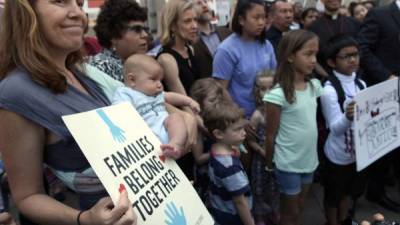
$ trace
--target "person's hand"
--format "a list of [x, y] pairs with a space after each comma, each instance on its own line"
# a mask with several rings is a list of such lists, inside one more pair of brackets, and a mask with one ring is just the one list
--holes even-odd
[[197, 125], [200, 131], [204, 133], [207, 133], [208, 131], [209, 130], [205, 127], [203, 118], [199, 115], [196, 115], [196, 117]]
[[397, 76], [393, 74], [391, 74], [388, 78], [388, 80], [397, 78]]
[[349, 119], [351, 121], [353, 121], [354, 117], [354, 111], [355, 101], [352, 101], [347, 105], [345, 114], [348, 120]]
[[81, 224], [84, 225], [111, 225], [109, 224], [116, 225], [137, 225], [137, 217], [133, 210], [132, 206], [127, 194], [126, 190], [122, 190], [117, 206], [113, 204], [110, 197], [103, 198], [94, 206], [89, 210], [82, 213], [81, 218]]
[[11, 215], [7, 212], [2, 212], [4, 213], [0, 213], [0, 224], [3, 225], [17, 225], [17, 224]]
[[265, 160], [266, 158], [265, 163], [267, 164], [265, 164], [267, 168], [272, 169], [273, 168], [273, 164], [272, 157], [267, 155], [266, 153]]
[[191, 110], [195, 113], [200, 113], [201, 109], [200, 108], [199, 102], [198, 104], [195, 100], [190, 99], [192, 100], [190, 101], [188, 106], [189, 106]]

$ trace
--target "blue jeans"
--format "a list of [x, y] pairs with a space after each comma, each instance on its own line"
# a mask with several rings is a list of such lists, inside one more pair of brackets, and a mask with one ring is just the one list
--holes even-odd
[[279, 189], [279, 190], [282, 194], [291, 195], [296, 195], [300, 193], [303, 185], [312, 183], [313, 179], [314, 172], [308, 173], [302, 173], [290, 172], [282, 171], [276, 168], [275, 173], [276, 179]]

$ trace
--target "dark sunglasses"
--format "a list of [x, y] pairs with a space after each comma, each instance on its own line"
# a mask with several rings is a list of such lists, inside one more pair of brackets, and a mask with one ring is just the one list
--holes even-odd
[[130, 25], [132, 26], [127, 26], [126, 29], [130, 31], [133, 31], [139, 34], [143, 32], [144, 30], [147, 33], [149, 33], [149, 29], [150, 31], [149, 27], [140, 25]]

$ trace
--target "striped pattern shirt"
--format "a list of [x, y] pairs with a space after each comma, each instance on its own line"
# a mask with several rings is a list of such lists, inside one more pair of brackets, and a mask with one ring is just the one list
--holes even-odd
[[227, 155], [218, 155], [212, 152], [209, 163], [210, 191], [210, 201], [214, 218], [219, 224], [232, 224], [232, 221], [240, 222], [241, 221], [233, 201], [233, 197], [243, 195], [248, 198], [248, 204], [251, 210], [252, 204], [252, 200], [251, 191], [248, 178], [245, 172], [237, 154]]

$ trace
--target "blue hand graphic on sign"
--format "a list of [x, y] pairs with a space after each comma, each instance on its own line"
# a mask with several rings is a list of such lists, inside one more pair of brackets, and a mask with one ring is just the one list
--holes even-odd
[[114, 140], [121, 143], [125, 141], [126, 139], [124, 134], [125, 132], [120, 128], [113, 123], [105, 113], [102, 109], [95, 110], [106, 125], [107, 125], [112, 135]]
[[176, 206], [173, 202], [167, 204], [167, 208], [164, 212], [166, 213], [167, 217], [167, 218], [165, 221], [167, 225], [187, 225], [186, 219], [183, 210], [183, 209], [181, 206], [179, 212]]

